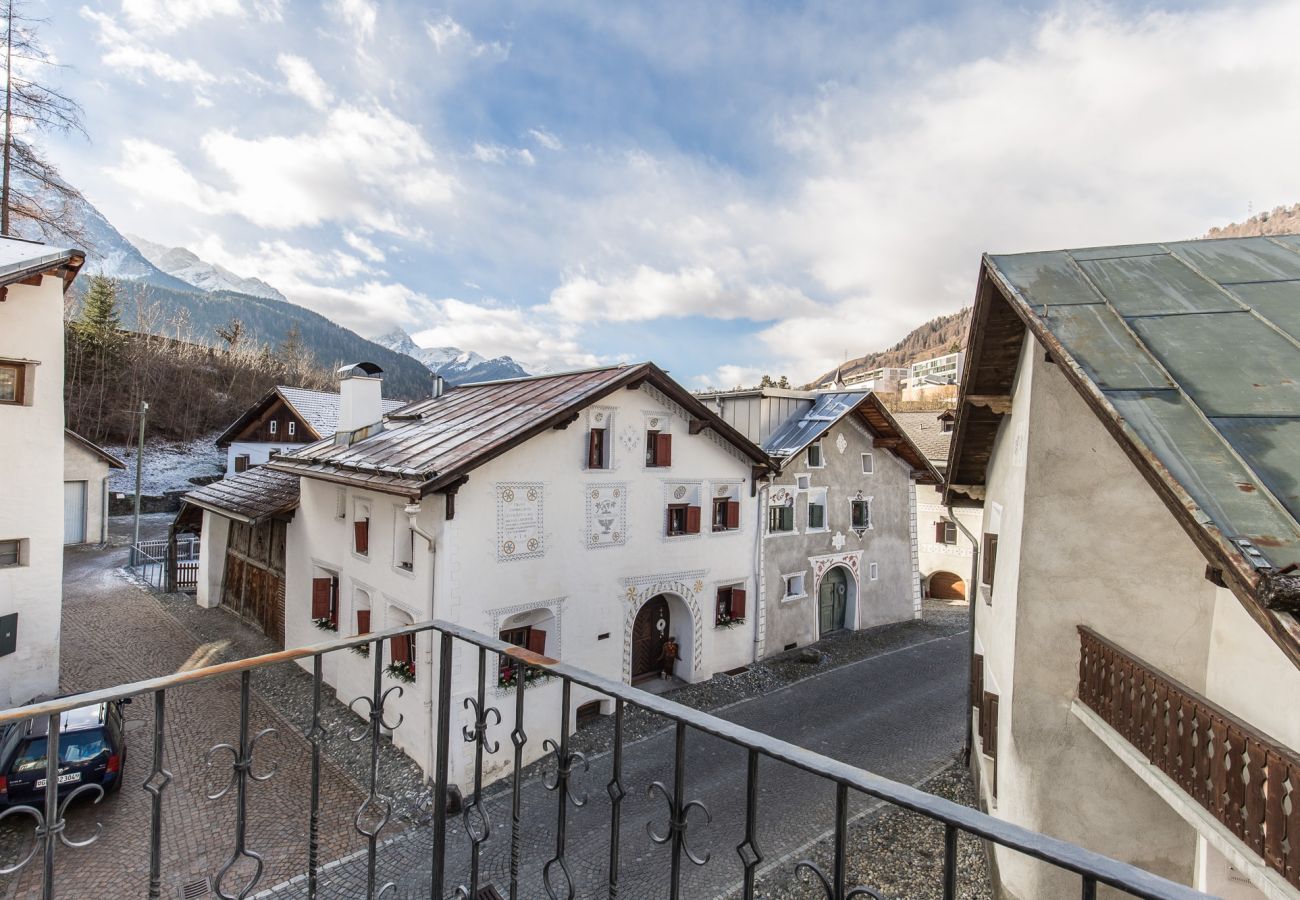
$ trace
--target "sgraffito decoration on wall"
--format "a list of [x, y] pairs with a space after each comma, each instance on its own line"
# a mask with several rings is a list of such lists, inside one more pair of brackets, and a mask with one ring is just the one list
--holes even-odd
[[707, 570], [697, 570], [653, 575], [647, 575], [621, 579], [624, 590], [625, 616], [624, 631], [623, 682], [630, 683], [631, 676], [632, 636], [634, 622], [637, 613], [645, 602], [660, 594], [675, 594], [683, 600], [689, 610], [692, 621], [692, 672], [697, 675], [702, 671], [703, 653], [703, 621], [698, 598], [704, 589]]
[[843, 456], [848, 446], [848, 442], [842, 431], [840, 432], [835, 439], [835, 445], [839, 453]]
[[590, 549], [625, 545], [627, 539], [627, 510], [628, 484], [624, 482], [590, 484], [585, 486], [586, 530], [586, 546]]
[[842, 565], [848, 568], [856, 581], [860, 581], [861, 562], [863, 551], [858, 550], [846, 553], [809, 557], [809, 561], [813, 568], [814, 576], [814, 596], [819, 588], [822, 578], [829, 569], [837, 565]]
[[543, 509], [543, 483], [500, 483], [496, 485], [497, 505], [497, 549], [498, 561], [506, 561], [539, 558], [545, 555], [545, 543]]

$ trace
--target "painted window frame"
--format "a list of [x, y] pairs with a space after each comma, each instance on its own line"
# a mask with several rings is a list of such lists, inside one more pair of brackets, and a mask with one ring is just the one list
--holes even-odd
[[[830, 531], [829, 516], [829, 493], [828, 488], [817, 488], [809, 491], [806, 496], [805, 517], [805, 533], [821, 533]], [[812, 520], [812, 510], [814, 506], [819, 507], [821, 511], [821, 525], [814, 526]]]
[[[826, 464], [824, 450], [822, 446], [822, 440], [818, 439], [810, 443], [806, 449], [805, 454], [806, 464], [809, 469], [824, 469]], [[813, 462], [814, 450], [816, 454], [817, 461]]]
[[[784, 592], [782, 598], [783, 601], [791, 601], [805, 598], [809, 596], [807, 584], [807, 571], [801, 571], [793, 573], [783, 574]], [[791, 591], [793, 579], [799, 579], [800, 592], [796, 593]]]
[[861, 457], [862, 475], [870, 475], [874, 474], [874, 454], [871, 452], [862, 452]]

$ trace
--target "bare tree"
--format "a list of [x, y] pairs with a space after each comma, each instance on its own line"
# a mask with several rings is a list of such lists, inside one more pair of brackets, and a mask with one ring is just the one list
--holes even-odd
[[55, 167], [43, 158], [31, 139], [38, 133], [77, 133], [84, 136], [81, 107], [69, 96], [46, 83], [49, 74], [57, 65], [37, 37], [36, 31], [42, 21], [24, 15], [19, 0], [4, 0], [5, 72], [4, 127], [0, 181], [0, 234], [10, 235], [14, 226], [24, 222], [47, 239], [56, 235], [83, 241], [83, 224], [75, 213], [83, 198], [80, 192], [63, 180]]

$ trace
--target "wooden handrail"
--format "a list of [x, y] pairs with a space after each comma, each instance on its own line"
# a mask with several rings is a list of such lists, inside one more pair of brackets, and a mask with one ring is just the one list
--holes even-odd
[[[1292, 885], [1300, 888], [1300, 755], [1195, 691], [1085, 626], [1080, 626], [1079, 700], [1090, 708]], [[1288, 785], [1291, 808], [1287, 811]]]

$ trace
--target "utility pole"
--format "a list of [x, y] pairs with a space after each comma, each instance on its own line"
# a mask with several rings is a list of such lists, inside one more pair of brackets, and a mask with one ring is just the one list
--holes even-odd
[[3, 159], [3, 173], [0, 179], [0, 235], [9, 236], [10, 179], [12, 142], [12, 59], [13, 37], [12, 33], [14, 20], [13, 0], [9, 0], [6, 6], [5, 110], [4, 115]]
[[[133, 547], [138, 547], [140, 540], [140, 522], [141, 500], [142, 469], [146, 416], [149, 406], [146, 401], [141, 401], [141, 407], [139, 417], [139, 432], [136, 467], [134, 507], [134, 538]], [[137, 552], [133, 548], [132, 556]]]

